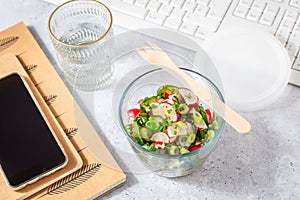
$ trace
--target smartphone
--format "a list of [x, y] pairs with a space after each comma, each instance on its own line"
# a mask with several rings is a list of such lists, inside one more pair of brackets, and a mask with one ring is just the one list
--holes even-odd
[[67, 159], [66, 154], [54, 135], [49, 123], [43, 115], [39, 106], [36, 100], [33, 96], [27, 84], [20, 75], [15, 73], [5, 77], [0, 80], [0, 163], [3, 176], [8, 185], [9, 186], [14, 189], [19, 189], [65, 166]]

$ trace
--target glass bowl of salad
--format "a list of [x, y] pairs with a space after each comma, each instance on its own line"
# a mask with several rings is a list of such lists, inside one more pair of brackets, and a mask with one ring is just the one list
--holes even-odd
[[[162, 69], [156, 68], [150, 68], [130, 82], [121, 96], [118, 111], [118, 117], [120, 125], [127, 138], [137, 155], [150, 170], [162, 176], [169, 177], [177, 177], [189, 174], [202, 165], [212, 151], [219, 139], [224, 128], [225, 123], [223, 119], [216, 114], [212, 109], [208, 107], [184, 84], [177, 78]], [[199, 73], [190, 69], [180, 68], [186, 73], [196, 80], [200, 84], [208, 89], [212, 94], [224, 101], [222, 94], [213, 82]]]

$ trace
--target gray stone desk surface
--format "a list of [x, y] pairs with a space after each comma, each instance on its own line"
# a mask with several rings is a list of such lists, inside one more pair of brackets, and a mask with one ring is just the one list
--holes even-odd
[[[226, 126], [224, 133], [212, 154], [202, 168], [188, 176], [179, 178], [164, 178], [151, 173], [135, 173], [127, 166], [119, 152], [115, 150], [112, 143], [107, 135], [107, 130], [117, 132], [117, 128], [113, 130], [110, 126], [97, 120], [98, 110], [93, 115], [89, 101], [90, 92], [75, 91], [65, 82], [81, 105], [100, 136], [105, 142], [113, 155], [127, 174], [127, 182], [123, 187], [107, 195], [104, 199], [205, 199], [209, 200], [228, 199], [300, 199], [300, 88], [292, 85], [287, 86], [282, 96], [273, 104], [260, 111], [242, 114], [252, 123], [252, 134], [244, 135], [237, 134], [231, 127]], [[55, 53], [47, 31], [47, 20], [54, 6], [43, 1], [31, 0], [0, 0], [0, 30], [5, 29], [21, 21], [27, 25], [61, 77], [65, 80], [57, 62]]]

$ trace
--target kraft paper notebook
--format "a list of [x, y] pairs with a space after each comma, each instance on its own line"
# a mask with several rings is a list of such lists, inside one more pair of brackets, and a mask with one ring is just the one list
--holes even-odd
[[[22, 74], [31, 87], [36, 98], [46, 114], [50, 116], [54, 119], [53, 123], [62, 132], [60, 139], [68, 149], [69, 155], [72, 161], [69, 164], [69, 168], [60, 174], [54, 174], [48, 177], [49, 180], [40, 179], [36, 184], [17, 191], [13, 191], [5, 184], [0, 175], [0, 199], [77, 199], [91, 199], [103, 196], [106, 193], [121, 186], [125, 182], [126, 177], [94, 129], [81, 109], [72, 96], [28, 29], [22, 22], [1, 32], [0, 33], [0, 78], [5, 74], [15, 70]], [[10, 68], [2, 69], [9, 64]], [[48, 184], [50, 179], [54, 183]], [[44, 188], [43, 185], [49, 185]]]

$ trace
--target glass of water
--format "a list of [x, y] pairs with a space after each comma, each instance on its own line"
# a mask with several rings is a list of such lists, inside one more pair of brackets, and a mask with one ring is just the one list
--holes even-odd
[[93, 0], [78, 0], [74, 1], [69, 1], [57, 7], [52, 13], [49, 18], [48, 25], [48, 30], [55, 48], [60, 65], [68, 82], [75, 88], [83, 90], [92, 90], [103, 87], [111, 81], [114, 73], [114, 66], [111, 64], [114, 54], [112, 22], [112, 15], [110, 11], [103, 3]]

